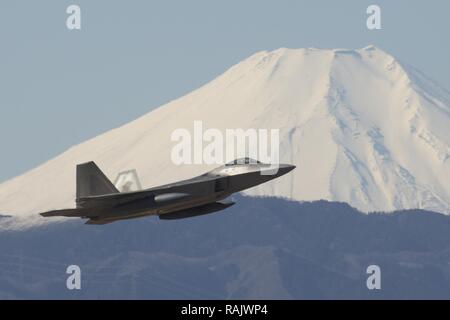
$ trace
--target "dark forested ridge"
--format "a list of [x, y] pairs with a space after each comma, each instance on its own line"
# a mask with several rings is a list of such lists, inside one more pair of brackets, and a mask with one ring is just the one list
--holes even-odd
[[[102, 226], [86, 226], [80, 219], [21, 231], [0, 231], [0, 298], [33, 298], [37, 299], [58, 298], [76, 298], [99, 299], [105, 298], [182, 299], [310, 299], [358, 298], [367, 299], [390, 298], [450, 298], [450, 218], [441, 214], [419, 210], [409, 210], [386, 214], [381, 213], [363, 214], [345, 204], [322, 201], [302, 203], [273, 198], [257, 198], [236, 196], [237, 204], [225, 211], [205, 216], [176, 221], [162, 221], [154, 217], [125, 221]], [[66, 267], [73, 264], [80, 265], [82, 289], [69, 291], [66, 287]], [[366, 286], [366, 268], [373, 264], [381, 267], [381, 290], [368, 290]]]

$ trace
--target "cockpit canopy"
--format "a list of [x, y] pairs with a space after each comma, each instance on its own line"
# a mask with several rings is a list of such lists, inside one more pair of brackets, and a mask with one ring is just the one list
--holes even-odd
[[261, 162], [251, 158], [246, 157], [244, 158], [240, 158], [233, 161], [229, 162], [224, 165], [228, 166], [231, 166], [247, 164], [261, 164]]

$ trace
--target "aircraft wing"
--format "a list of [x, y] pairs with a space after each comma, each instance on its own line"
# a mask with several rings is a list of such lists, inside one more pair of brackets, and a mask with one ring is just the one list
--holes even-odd
[[111, 194], [104, 195], [88, 197], [76, 199], [77, 205], [85, 207], [93, 207], [112, 206], [123, 203], [130, 202], [146, 198], [153, 195], [153, 192], [146, 190], [141, 191], [127, 193]]

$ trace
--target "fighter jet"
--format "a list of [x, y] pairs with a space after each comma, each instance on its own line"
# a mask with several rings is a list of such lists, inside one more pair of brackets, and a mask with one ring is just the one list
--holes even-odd
[[89, 220], [85, 223], [97, 225], [110, 223], [115, 221], [155, 215], [164, 220], [180, 219], [213, 213], [229, 207], [235, 203], [222, 201], [232, 194], [255, 186], [279, 177], [293, 170], [295, 166], [287, 164], [282, 164], [274, 166], [248, 158], [241, 158], [233, 161], [204, 174], [190, 179], [138, 191], [126, 192], [120, 192], [93, 161], [77, 165], [76, 172], [76, 208], [50, 211], [40, 214], [44, 217], [62, 216], [67, 217], [78, 217]]

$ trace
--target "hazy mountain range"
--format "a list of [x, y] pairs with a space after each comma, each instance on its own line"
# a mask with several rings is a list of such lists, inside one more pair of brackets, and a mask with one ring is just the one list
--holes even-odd
[[[441, 214], [417, 210], [402, 211], [391, 214], [363, 214], [345, 204], [322, 201], [302, 204], [275, 198], [257, 198], [236, 196], [237, 204], [226, 211], [205, 216], [178, 221], [162, 221], [154, 217], [128, 221], [102, 226], [86, 226], [79, 220], [28, 229], [26, 232], [12, 231], [0, 233], [0, 298], [33, 298], [37, 299], [60, 298], [117, 299], [121, 298], [162, 299], [308, 299], [361, 298], [366, 299], [389, 298], [450, 298], [450, 217]], [[81, 267], [81, 291], [66, 290], [66, 267], [75, 263]], [[373, 263], [381, 267], [381, 290], [368, 290], [366, 268]]]

